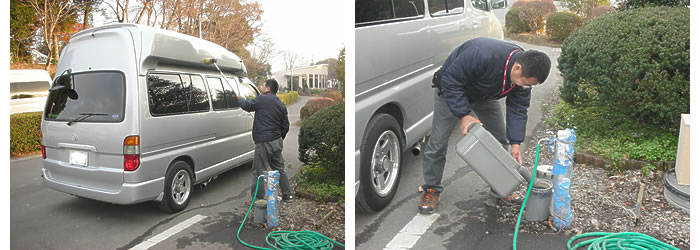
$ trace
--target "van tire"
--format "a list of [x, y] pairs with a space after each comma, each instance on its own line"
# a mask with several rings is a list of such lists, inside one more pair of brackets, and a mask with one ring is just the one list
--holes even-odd
[[[400, 180], [401, 166], [400, 162], [402, 153], [403, 143], [400, 125], [393, 116], [381, 113], [374, 116], [368, 124], [367, 129], [360, 148], [363, 153], [361, 157], [360, 168], [360, 186], [358, 191], [356, 205], [359, 210], [365, 212], [376, 212], [381, 210], [389, 204], [393, 198], [398, 188]], [[386, 152], [380, 149], [382, 145], [386, 146]], [[371, 163], [374, 158], [374, 165]], [[378, 184], [381, 182], [386, 185]], [[376, 155], [379, 157], [372, 157]]]
[[183, 161], [174, 161], [169, 167], [166, 173], [164, 188], [164, 196], [162, 200], [159, 204], [160, 209], [168, 213], [176, 213], [185, 209], [191, 199], [193, 188], [193, 182], [194, 176], [191, 169], [191, 166], [187, 163]]

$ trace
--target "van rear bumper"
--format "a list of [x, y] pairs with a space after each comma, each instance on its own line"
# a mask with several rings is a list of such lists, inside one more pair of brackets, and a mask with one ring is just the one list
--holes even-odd
[[47, 171], [46, 168], [42, 168], [43, 183], [48, 187], [58, 191], [82, 197], [111, 203], [127, 205], [154, 200], [162, 193], [164, 185], [164, 177], [140, 183], [123, 183], [120, 190], [117, 192], [112, 192], [84, 187], [61, 182], [51, 179], [50, 175], [47, 175]]

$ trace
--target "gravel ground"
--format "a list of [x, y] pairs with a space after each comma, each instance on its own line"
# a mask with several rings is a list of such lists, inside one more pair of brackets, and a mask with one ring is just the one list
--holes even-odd
[[[342, 244], [345, 244], [345, 207], [334, 202], [323, 203], [304, 199], [297, 198], [291, 202], [281, 202], [281, 207], [279, 210], [279, 227], [273, 230], [283, 230], [296, 231], [309, 230], [318, 232]], [[253, 221], [253, 212], [252, 210], [249, 219], [246, 221], [245, 228], [256, 228], [258, 229], [265, 228], [265, 225], [256, 225]], [[244, 210], [241, 215], [246, 215]], [[322, 219], [328, 217], [324, 220]]]
[[[640, 170], [630, 170], [610, 176], [609, 171], [600, 168], [578, 164], [574, 164], [574, 169], [571, 187], [572, 196], [571, 201], [574, 220], [571, 227], [561, 232], [556, 232], [547, 221], [543, 222], [529, 222], [524, 219], [525, 215], [521, 221], [521, 232], [528, 232], [542, 234], [564, 233], [574, 235], [587, 232], [619, 232], [630, 231], [644, 233], [677, 247], [690, 248], [690, 214], [674, 206], [666, 201], [663, 194], [664, 188], [662, 171], [651, 172], [648, 176], [643, 176]], [[536, 141], [545, 136], [545, 131], [555, 130], [543, 124], [538, 129], [537, 134], [528, 142], [530, 148], [524, 149], [524, 161], [531, 169], [534, 162]], [[517, 220], [520, 206], [507, 206], [500, 202], [495, 202], [500, 212], [499, 222], [515, 225]], [[638, 223], [636, 223], [634, 211], [641, 182], [646, 184]], [[540, 147], [539, 165], [552, 165], [553, 157], [544, 146]], [[521, 189], [521, 194], [525, 195], [527, 186], [523, 185]], [[550, 105], [558, 104], [558, 98], [554, 98]], [[551, 114], [545, 114], [548, 118]]]

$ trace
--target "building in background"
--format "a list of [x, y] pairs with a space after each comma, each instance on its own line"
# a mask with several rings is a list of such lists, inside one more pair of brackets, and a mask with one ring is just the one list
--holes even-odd
[[302, 67], [281, 71], [274, 73], [274, 77], [280, 85], [280, 88], [284, 88], [290, 90], [296, 90], [303, 89], [305, 85], [310, 89], [317, 89], [332, 88], [336, 87], [338, 82], [334, 76], [329, 76], [329, 64], [317, 64], [314, 65]]

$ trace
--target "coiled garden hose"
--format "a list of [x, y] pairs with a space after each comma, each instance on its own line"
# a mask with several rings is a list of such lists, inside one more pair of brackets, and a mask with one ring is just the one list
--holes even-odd
[[[643, 233], [631, 232], [610, 233], [608, 232], [594, 232], [590, 233], [585, 233], [572, 237], [567, 243], [567, 249], [572, 250], [591, 244], [587, 249], [592, 249], [596, 250], [605, 249], [615, 250], [620, 249], [672, 249], [676, 250], [679, 249]], [[580, 242], [572, 247], [571, 244], [575, 241], [587, 237], [595, 237], [599, 237]]]
[[[601, 250], [636, 249], [640, 250], [649, 249], [657, 249], [662, 250], [669, 249], [678, 250], [678, 249], [668, 244], [658, 240], [646, 234], [634, 232], [622, 232], [618, 233], [602, 232], [593, 232], [589, 233], [585, 233], [572, 237], [567, 243], [568, 250], [574, 250], [589, 244], [587, 249], [592, 250]], [[536, 148], [536, 152], [532, 178], [520, 210], [514, 233], [513, 244], [513, 250], [517, 249], [516, 245], [518, 232], [522, 214], [534, 182], [536, 175], [536, 171], [538, 163], [539, 151], [540, 146], [538, 141]], [[585, 237], [599, 237], [580, 242], [572, 247], [571, 245], [573, 242]]]
[[[322, 250], [333, 249], [334, 243], [344, 248], [344, 245], [329, 238], [315, 231], [277, 231], [271, 232], [267, 235], [266, 240], [267, 243], [271, 248], [260, 247], [251, 245], [241, 240], [240, 236], [239, 236], [243, 226], [253, 206], [255, 197], [254, 196], [248, 210], [236, 234], [237, 240], [242, 244], [250, 248], [263, 250], [276, 249], [320, 249]], [[258, 176], [254, 193], [257, 194], [260, 180]]]

